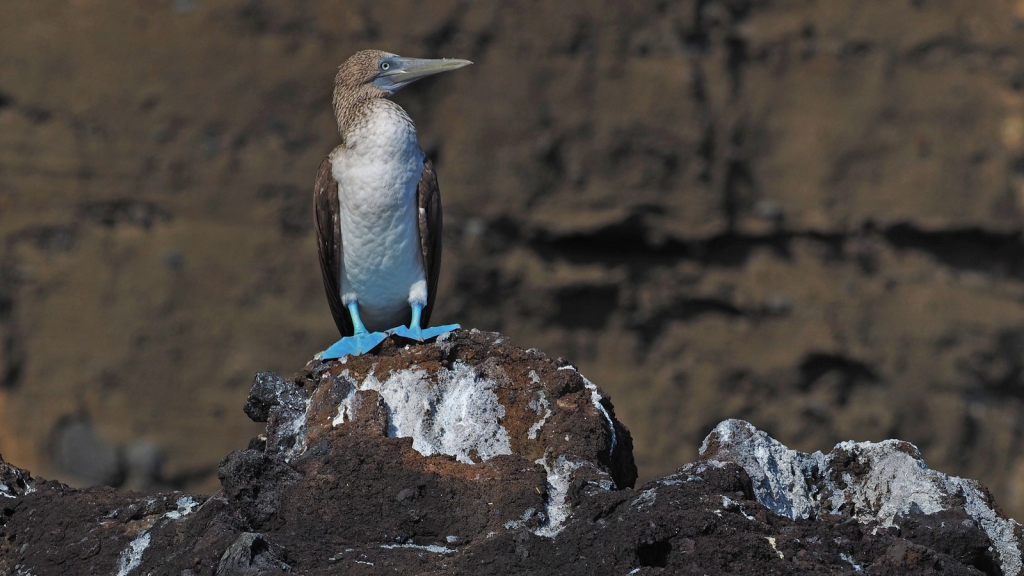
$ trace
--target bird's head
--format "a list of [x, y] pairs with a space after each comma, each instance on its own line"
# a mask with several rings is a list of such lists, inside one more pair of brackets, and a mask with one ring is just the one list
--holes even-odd
[[341, 92], [347, 94], [375, 97], [386, 97], [412, 82], [429, 76], [463, 67], [472, 63], [468, 60], [452, 59], [426, 59], [408, 58], [377, 50], [363, 50], [353, 55], [340, 66], [335, 79], [335, 93]]

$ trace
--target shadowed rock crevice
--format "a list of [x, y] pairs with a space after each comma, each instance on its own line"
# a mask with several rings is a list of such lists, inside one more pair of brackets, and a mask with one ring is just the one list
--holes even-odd
[[1024, 399], [1024, 330], [1008, 330], [996, 335], [990, 349], [986, 352], [964, 361], [959, 368], [971, 377], [977, 383], [977, 389], [972, 392], [971, 397], [991, 397], [999, 400]]
[[625, 265], [641, 269], [675, 264], [682, 260], [692, 260], [708, 266], [741, 267], [755, 250], [766, 249], [784, 258], [790, 255], [790, 244], [797, 240], [808, 240], [836, 250], [842, 246], [843, 235], [779, 233], [758, 236], [730, 233], [719, 235], [705, 239], [679, 240], [661, 237], [654, 241], [657, 235], [646, 222], [644, 214], [633, 214], [619, 222], [605, 226], [591, 232], [565, 233], [538, 230], [526, 235], [518, 232], [513, 239], [524, 238], [544, 260], [564, 259], [577, 265], [600, 264], [611, 267]]
[[560, 289], [556, 297], [557, 309], [557, 320], [559, 324], [570, 328], [598, 330], [606, 325], [610, 316], [618, 306], [618, 302], [620, 290], [617, 286], [571, 286]]
[[[25, 361], [19, 339], [17, 334], [9, 333], [4, 335], [0, 341], [0, 358], [2, 362], [3, 369], [0, 375], [0, 387], [10, 389], [15, 388], [20, 381]], [[14, 332], [9, 327], [9, 331]]]
[[14, 267], [6, 261], [8, 259], [0, 257], [0, 389], [10, 390], [16, 388], [21, 380], [26, 360], [24, 346], [16, 320], [15, 300], [16, 284], [16, 279]]
[[563, 259], [578, 265], [601, 264], [610, 267], [626, 264], [640, 267], [668, 266], [681, 260], [693, 260], [705, 266], [742, 267], [754, 251], [766, 249], [783, 258], [790, 257], [793, 242], [807, 241], [820, 244], [830, 258], [840, 261], [862, 256], [853, 244], [867, 238], [879, 238], [895, 251], [914, 251], [927, 254], [954, 271], [971, 271], [1018, 279], [1024, 277], [1024, 264], [1019, 255], [1023, 246], [1020, 232], [1002, 233], [976, 229], [926, 231], [906, 223], [880, 229], [871, 223], [848, 233], [827, 234], [789, 231], [758, 235], [727, 233], [703, 239], [684, 240], [668, 239], [651, 240], [657, 235], [642, 214], [634, 214], [620, 221], [589, 232], [566, 233], [538, 230], [528, 232], [495, 225], [495, 230], [504, 229], [507, 243], [526, 241], [546, 260]]
[[641, 544], [636, 550], [638, 563], [642, 567], [666, 567], [668, 564], [668, 559], [672, 549], [671, 542], [667, 541], [657, 541], [657, 542]]
[[863, 384], [877, 383], [879, 378], [874, 369], [868, 364], [854, 359], [832, 354], [813, 353], [807, 356], [800, 365], [800, 389], [808, 390], [816, 386], [824, 384], [832, 388], [837, 395], [837, 399], [840, 404], [845, 404], [849, 397], [851, 391], [856, 387]]
[[882, 236], [897, 250], [914, 250], [929, 254], [942, 264], [955, 270], [979, 272], [1018, 279], [1024, 279], [1024, 260], [1020, 256], [1024, 247], [1020, 231], [1003, 233], [979, 228], [952, 230], [927, 231], [908, 224], [899, 224], [883, 231]]

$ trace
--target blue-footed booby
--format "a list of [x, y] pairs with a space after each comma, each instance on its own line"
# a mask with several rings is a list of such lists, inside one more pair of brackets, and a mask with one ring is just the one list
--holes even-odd
[[365, 50], [352, 55], [339, 69], [334, 83], [333, 106], [342, 141], [320, 165], [314, 190], [315, 226], [321, 270], [330, 309], [342, 339], [320, 354], [323, 360], [366, 353], [384, 340], [388, 333], [422, 341], [458, 328], [455, 324], [426, 329], [435, 301], [440, 266], [442, 213], [439, 190], [432, 163], [419, 147], [415, 126], [405, 110], [387, 98], [399, 89], [421, 78], [470, 65], [468, 60], [407, 58], [376, 50]]

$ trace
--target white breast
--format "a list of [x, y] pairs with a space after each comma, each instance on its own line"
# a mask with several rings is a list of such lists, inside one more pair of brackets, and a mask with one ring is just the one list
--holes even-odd
[[331, 158], [333, 175], [338, 183], [343, 251], [341, 285], [343, 302], [357, 301], [364, 325], [371, 331], [394, 328], [408, 317], [410, 300], [426, 301], [426, 286], [419, 238], [416, 191], [423, 169], [423, 154], [418, 145], [414, 126], [399, 106], [387, 100], [374, 101], [372, 111], [346, 134], [346, 146], [336, 150]]

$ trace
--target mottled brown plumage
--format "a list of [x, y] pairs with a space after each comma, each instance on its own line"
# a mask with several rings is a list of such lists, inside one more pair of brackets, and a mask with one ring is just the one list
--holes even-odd
[[354, 330], [351, 319], [342, 301], [340, 290], [340, 271], [342, 250], [341, 243], [342, 237], [338, 222], [339, 202], [337, 183], [331, 173], [331, 160], [329, 156], [322, 161], [319, 168], [314, 189], [314, 227], [316, 234], [318, 253], [323, 282], [332, 316], [342, 337], [352, 335]]
[[377, 50], [363, 50], [353, 55], [340, 66], [335, 77], [332, 102], [339, 131], [342, 137], [342, 146], [345, 146], [345, 136], [351, 125], [365, 115], [367, 108], [366, 104], [369, 100], [387, 97], [390, 93], [372, 83], [379, 73], [378, 64], [382, 59], [395, 55]]

